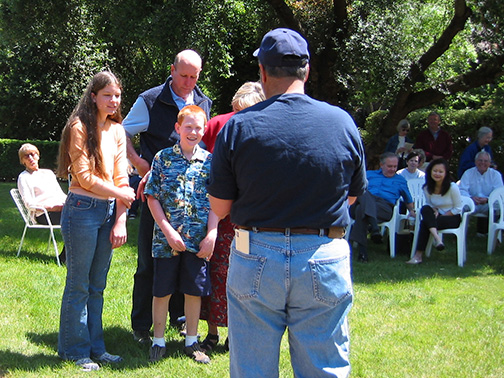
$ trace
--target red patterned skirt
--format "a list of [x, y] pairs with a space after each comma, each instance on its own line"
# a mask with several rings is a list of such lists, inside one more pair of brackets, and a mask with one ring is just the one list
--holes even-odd
[[216, 242], [213, 255], [210, 261], [210, 276], [212, 287], [212, 292], [210, 296], [203, 297], [200, 318], [207, 321], [212, 324], [221, 327], [227, 327], [227, 303], [226, 286], [229, 263], [230, 246], [234, 236], [235, 225], [231, 223], [229, 215], [219, 222]]

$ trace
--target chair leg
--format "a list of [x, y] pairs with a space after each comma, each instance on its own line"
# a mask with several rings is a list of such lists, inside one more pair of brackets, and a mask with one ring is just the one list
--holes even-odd
[[61, 266], [59, 258], [59, 254], [58, 247], [56, 242], [55, 237], [53, 230], [54, 229], [50, 229], [50, 238], [51, 238], [53, 242], [53, 246], [55, 251], [56, 258], [58, 266]]
[[461, 235], [456, 235], [457, 241], [457, 257], [458, 265], [459, 267], [463, 267], [465, 259], [465, 241]]
[[430, 235], [428, 240], [425, 252], [425, 254], [428, 258], [430, 256], [433, 242], [433, 237], [434, 236]]
[[27, 225], [26, 224], [22, 235], [21, 242], [20, 242], [17, 254], [17, 257], [19, 257], [20, 253], [24, 240], [27, 229]]
[[417, 242], [419, 230], [416, 228], [420, 226], [415, 226], [414, 234], [413, 239], [411, 250], [410, 258], [413, 258], [414, 254], [415, 256], [416, 250]]
[[495, 248], [495, 247], [497, 236], [498, 231], [491, 226], [488, 233], [487, 250], [487, 254], [490, 255], [492, 254]]
[[393, 232], [389, 227], [388, 231], [389, 235], [389, 240], [390, 256], [391, 258], [395, 258], [396, 251], [395, 240], [396, 233], [395, 231]]

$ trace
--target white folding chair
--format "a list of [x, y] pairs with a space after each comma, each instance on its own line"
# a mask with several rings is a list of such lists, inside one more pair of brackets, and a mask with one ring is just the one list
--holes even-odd
[[504, 187], [500, 187], [493, 190], [490, 195], [488, 200], [489, 212], [489, 228], [488, 235], [487, 252], [489, 255], [492, 254], [495, 248], [497, 239], [502, 242], [502, 230], [504, 230]]
[[[466, 237], [469, 215], [475, 210], [475, 206], [473, 201], [471, 198], [462, 196], [462, 200], [463, 208], [461, 216], [461, 222], [458, 228], [453, 228], [441, 230], [437, 230], [442, 240], [443, 234], [452, 234], [456, 235], [457, 241], [457, 259], [459, 267], [463, 267], [464, 263], [466, 260]], [[431, 252], [433, 241], [433, 236], [430, 234], [425, 253], [429, 257]]]
[[407, 219], [407, 214], [400, 214], [400, 200], [399, 198], [394, 206], [392, 218], [388, 221], [383, 222], [378, 224], [381, 230], [381, 234], [384, 235], [386, 229], [388, 229], [389, 240], [390, 254], [391, 258], [395, 258], [396, 252], [395, 248], [396, 234], [400, 228], [400, 223], [402, 219]]
[[[62, 227], [59, 225], [53, 225], [50, 219], [48, 212], [43, 208], [28, 208], [23, 201], [18, 189], [14, 188], [10, 190], [11, 196], [16, 205], [16, 206], [24, 221], [25, 225], [20, 244], [17, 252], [17, 256], [19, 256], [24, 240], [26, 232], [28, 228], [49, 229], [50, 233], [46, 253], [49, 248], [52, 240], [58, 266], [60, 266], [58, 247], [55, 239], [54, 230]], [[32, 216], [35, 210], [43, 210], [43, 211], [49, 225], [45, 225], [36, 223]]]

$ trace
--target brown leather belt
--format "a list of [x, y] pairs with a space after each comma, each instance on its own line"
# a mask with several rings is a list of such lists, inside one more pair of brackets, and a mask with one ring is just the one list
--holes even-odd
[[324, 236], [335, 239], [342, 239], [345, 235], [345, 228], [341, 227], [334, 226], [329, 228], [323, 228], [319, 229], [313, 228], [304, 228], [300, 227], [294, 228], [279, 228], [257, 227], [253, 227], [243, 226], [237, 225], [236, 227], [240, 229], [256, 232], [275, 232], [282, 233], [287, 236], [291, 234], [304, 234]]

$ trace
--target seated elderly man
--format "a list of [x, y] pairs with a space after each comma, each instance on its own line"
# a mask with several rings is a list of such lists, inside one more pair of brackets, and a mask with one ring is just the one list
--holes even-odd
[[[476, 206], [475, 213], [488, 216], [489, 211], [488, 206], [488, 197], [493, 190], [499, 187], [503, 186], [503, 180], [500, 172], [490, 167], [491, 161], [491, 155], [487, 152], [483, 150], [476, 154], [475, 159], [475, 166], [466, 170], [463, 174], [459, 184], [461, 195], [472, 198]], [[478, 217], [477, 222], [477, 236], [484, 237], [488, 232], [488, 220], [483, 217]]]
[[367, 232], [370, 231], [372, 240], [376, 243], [382, 243], [381, 235], [379, 230], [378, 223], [390, 220], [393, 214], [393, 208], [398, 199], [402, 197], [407, 207], [410, 211], [410, 215], [414, 217], [414, 204], [405, 178], [397, 174], [398, 158], [394, 153], [386, 152], [380, 156], [380, 169], [367, 171], [368, 189], [363, 195], [358, 197], [356, 201], [350, 208], [350, 214], [355, 221], [350, 234], [350, 241], [358, 243], [359, 249], [358, 261], [363, 262], [368, 262], [367, 247]]

